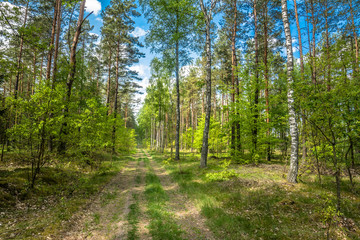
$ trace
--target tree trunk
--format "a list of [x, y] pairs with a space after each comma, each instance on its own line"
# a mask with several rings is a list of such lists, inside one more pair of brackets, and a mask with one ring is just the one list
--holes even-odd
[[267, 127], [266, 134], [266, 145], [267, 143], [266, 150], [266, 157], [267, 161], [271, 161], [271, 156], [270, 135], [270, 127], [269, 98], [269, 80], [268, 59], [268, 25], [267, 27], [268, 15], [267, 3], [266, 1], [265, 11], [264, 32], [264, 68], [265, 88], [265, 92], [266, 110], [265, 108], [266, 114], [266, 123]]
[[310, 0], [311, 6], [311, 10], [312, 28], [312, 55], [313, 53], [312, 60], [312, 76], [313, 82], [316, 86], [317, 82], [316, 67], [316, 29], [315, 12], [313, 0]]
[[109, 116], [111, 112], [110, 107], [110, 97], [111, 81], [111, 64], [112, 52], [110, 46], [109, 48], [109, 56], [108, 71], [108, 75], [107, 90], [107, 94], [106, 105], [109, 109], [108, 110], [108, 114]]
[[[70, 57], [70, 71], [67, 78], [67, 88], [66, 101], [64, 111], [64, 121], [62, 126], [60, 130], [60, 137], [61, 139], [61, 135], [66, 135], [67, 133], [67, 118], [68, 114], [72, 88], [72, 85], [75, 79], [76, 69], [76, 51], [80, 35], [83, 22], [85, 6], [86, 0], [82, 0], [80, 7], [80, 10], [77, 25], [76, 31], [74, 36], [71, 48]], [[62, 138], [59, 145], [59, 152], [62, 153], [66, 150], [66, 144], [65, 142]]]
[[114, 119], [115, 119], [112, 132], [112, 138], [113, 144], [112, 149], [112, 153], [115, 153], [116, 135], [116, 124], [118, 105], [118, 97], [119, 79], [119, 66], [120, 48], [120, 44], [119, 40], [117, 44], [116, 61], [116, 66], [115, 81], [116, 85], [115, 87], [114, 106]]
[[235, 0], [234, 3], [234, 23], [232, 31], [232, 36], [231, 40], [232, 48], [232, 62], [231, 89], [232, 114], [231, 129], [231, 148], [233, 152], [234, 156], [236, 152], [236, 126], [234, 117], [236, 112], [235, 107], [235, 85], [236, 57], [236, 51], [235, 47], [236, 39], [236, 15], [237, 17], [236, 8], [236, 4], [237, 0]]
[[[54, 10], [54, 14], [52, 26], [50, 41], [48, 56], [47, 64], [46, 79], [46, 84], [49, 84], [51, 72], [52, 57], [53, 55], [55, 35], [57, 19], [58, 19], [58, 9], [59, 1], [57, 0], [55, 1]], [[60, 7], [61, 9], [61, 6]]]
[[53, 76], [52, 89], [56, 88], [55, 87], [56, 80], [57, 74], [57, 63], [59, 51], [59, 46], [61, 30], [61, 14], [62, 0], [57, 0], [57, 21], [56, 19], [57, 25], [56, 31], [55, 50], [54, 56], [53, 71]]
[[287, 180], [292, 183], [297, 183], [298, 167], [298, 133], [297, 122], [295, 114], [293, 92], [293, 81], [294, 83], [293, 74], [293, 60], [292, 39], [290, 30], [290, 26], [288, 18], [287, 5], [287, 0], [281, 0], [282, 10], [282, 17], [283, 21], [286, 40], [287, 60], [287, 68], [288, 88], [288, 92], [287, 96], [288, 100], [289, 118], [290, 131], [291, 141], [291, 147], [290, 166]]
[[300, 56], [300, 63], [302, 78], [304, 77], [304, 67], [303, 54], [302, 43], [301, 30], [299, 20], [297, 8], [297, 4], [296, 0], [294, 0], [294, 7], [296, 22], [297, 29], [298, 35], [299, 48]]
[[355, 44], [355, 48], [356, 64], [356, 72], [359, 72], [359, 49], [357, 35], [355, 23], [354, 16], [354, 11], [352, 5], [352, 0], [349, 0], [350, 12], [351, 16], [352, 26], [353, 33]]
[[180, 144], [180, 100], [179, 73], [179, 43], [177, 40], [176, 45], [175, 53], [176, 57], [176, 127], [175, 146], [175, 160], [180, 160], [180, 156], [179, 152]]
[[36, 84], [37, 70], [36, 64], [37, 60], [37, 49], [35, 49], [34, 52], [33, 67], [33, 82], [31, 88], [31, 95], [35, 94], [34, 93], [34, 88]]
[[326, 37], [326, 45], [327, 63], [327, 90], [330, 91], [331, 89], [331, 67], [330, 50], [329, 31], [328, 28], [329, 28], [328, 23], [328, 2], [329, 1], [325, 0], [325, 19]]
[[255, 31], [254, 29], [255, 37], [254, 35], [255, 47], [255, 81], [254, 106], [253, 125], [252, 134], [253, 148], [252, 153], [252, 157], [257, 151], [257, 147], [258, 127], [258, 121], [259, 115], [258, 111], [259, 93], [259, 54], [258, 39], [257, 18], [257, 2], [258, 1], [254, 0], [254, 10], [253, 8], [254, 14], [254, 23]]
[[[17, 71], [15, 84], [14, 95], [15, 99], [17, 99], [18, 95], [19, 82], [20, 78], [21, 70], [21, 65], [23, 50], [24, 36], [25, 35], [21, 34], [20, 41], [19, 53], [18, 57], [17, 66]], [[24, 27], [26, 26], [28, 13], [29, 1], [30, 0], [28, 0], [26, 6], [24, 19], [23, 26]]]
[[216, 4], [216, 0], [211, 1], [211, 6], [209, 10], [205, 8], [203, 0], [200, 0], [200, 4], [202, 11], [204, 15], [206, 27], [206, 45], [205, 47], [206, 55], [206, 106], [205, 113], [206, 111], [205, 121], [205, 125], [203, 133], [203, 140], [201, 154], [200, 167], [205, 168], [207, 165], [208, 145], [209, 129], [210, 125], [211, 107], [211, 34], [211, 25], [212, 11]]

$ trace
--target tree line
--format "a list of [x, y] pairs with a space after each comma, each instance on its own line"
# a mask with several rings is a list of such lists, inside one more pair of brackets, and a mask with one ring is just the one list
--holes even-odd
[[300, 171], [315, 171], [320, 183], [324, 174], [329, 171], [334, 175], [337, 199], [337, 210], [340, 210], [341, 177], [346, 176], [353, 187], [352, 177], [360, 155], [359, 135], [359, 47], [358, 43], [359, 13], [355, 8], [360, 2], [352, 0], [340, 1], [316, 0], [293, 1], [247, 0], [198, 1], [190, 0], [141, 0], [140, 4], [151, 26], [145, 43], [160, 55], [152, 60], [150, 82], [144, 104], [138, 115], [138, 138], [144, 145], [162, 152], [167, 149], [175, 153], [175, 159], [179, 161], [179, 150], [201, 152], [200, 167], [207, 167], [208, 152], [217, 155], [229, 153], [234, 162], [245, 164], [266, 161], [289, 161], [288, 181], [296, 184]]
[[129, 68], [144, 55], [139, 51], [141, 44], [138, 39], [132, 35], [135, 23], [134, 19], [141, 14], [136, 11], [137, 6], [134, 0], [123, 1], [114, 0], [101, 12], [104, 23], [101, 32], [101, 37], [91, 32], [93, 28], [88, 20], [91, 13], [86, 12], [86, 0], [60, 0], [44, 1], [14, 0], [0, 3], [1, 46], [0, 53], [0, 81], [1, 87], [0, 122], [1, 162], [19, 156], [30, 170], [28, 187], [33, 188], [42, 167], [51, 162], [54, 156], [82, 155], [91, 156], [100, 151], [107, 151], [112, 153], [127, 152], [136, 146], [134, 106], [137, 102], [135, 94], [140, 90], [138, 74]]

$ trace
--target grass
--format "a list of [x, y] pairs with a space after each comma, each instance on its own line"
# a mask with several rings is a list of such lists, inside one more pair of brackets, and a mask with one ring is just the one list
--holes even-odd
[[[91, 166], [86, 167], [77, 165], [75, 159], [63, 159], [55, 161], [42, 169], [34, 189], [28, 190], [28, 176], [30, 169], [26, 167], [20, 162], [13, 162], [1, 163], [0, 170], [0, 211], [0, 221], [3, 225], [0, 226], [0, 239], [36, 239], [48, 236], [54, 236], [60, 233], [59, 231], [68, 227], [64, 222], [68, 221], [75, 213], [83, 208], [92, 196], [96, 195], [106, 183], [116, 175], [131, 158], [126, 156], [110, 158], [110, 155], [103, 153], [101, 162], [96, 169]], [[105, 205], [112, 199], [116, 198], [116, 193], [108, 193], [104, 195], [102, 203]], [[94, 217], [95, 223], [101, 221], [95, 215]]]
[[138, 218], [140, 210], [139, 209], [138, 196], [137, 194], [133, 194], [134, 203], [130, 205], [130, 211], [128, 215], [128, 222], [130, 226], [130, 230], [128, 232], [128, 239], [131, 240], [139, 239], [138, 235], [137, 234], [138, 228], [137, 223], [138, 225]]
[[169, 201], [169, 198], [162, 186], [159, 178], [154, 174], [153, 170], [149, 165], [149, 159], [145, 158], [144, 161], [148, 168], [148, 171], [145, 177], [146, 184], [145, 191], [145, 195], [147, 202], [147, 212], [150, 218], [149, 231], [153, 239], [175, 239], [173, 240], [181, 239], [182, 232], [180, 228], [176, 223], [174, 217], [167, 209], [166, 203]]
[[[209, 182], [206, 177], [207, 173], [221, 171], [221, 161], [210, 158], [207, 169], [199, 169], [199, 157], [191, 154], [182, 154], [181, 165], [181, 172], [177, 162], [169, 161], [163, 155], [151, 152], [153, 159], [164, 166], [175, 181], [179, 184], [181, 193], [186, 195], [194, 202], [201, 211], [202, 215], [207, 219], [207, 224], [218, 239], [325, 239], [328, 226], [331, 226], [330, 231], [331, 238], [340, 239], [360, 239], [360, 233], [358, 227], [360, 223], [360, 197], [350, 191], [349, 184], [346, 180], [342, 182], [343, 188], [342, 215], [356, 227], [348, 227], [343, 218], [338, 219], [341, 223], [332, 221], [324, 222], [329, 211], [335, 204], [335, 187], [332, 176], [324, 176], [322, 185], [315, 181], [316, 177], [312, 173], [301, 177], [301, 183], [296, 185], [288, 184], [284, 178], [284, 167], [280, 164], [262, 164], [258, 166], [248, 165], [231, 165], [230, 168], [235, 170], [239, 177], [231, 179], [227, 181]], [[360, 178], [356, 178], [357, 184]]]

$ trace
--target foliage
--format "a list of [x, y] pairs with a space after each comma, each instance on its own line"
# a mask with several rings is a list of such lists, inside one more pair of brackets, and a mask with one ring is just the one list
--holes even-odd
[[231, 160], [224, 160], [222, 164], [220, 166], [223, 170], [219, 172], [209, 173], [206, 174], [205, 177], [208, 181], [227, 181], [231, 179], [232, 178], [240, 176], [234, 171], [236, 170], [232, 169], [228, 170], [230, 163], [231, 165]]

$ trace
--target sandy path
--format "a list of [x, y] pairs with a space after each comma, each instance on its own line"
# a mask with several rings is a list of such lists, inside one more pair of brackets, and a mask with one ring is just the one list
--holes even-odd
[[150, 155], [146, 152], [145, 152], [155, 173], [159, 178], [163, 187], [163, 188], [169, 197], [169, 201], [167, 204], [170, 210], [174, 215], [177, 223], [185, 233], [181, 236], [185, 239], [215, 239], [212, 233], [206, 225], [205, 223], [205, 219], [192, 201], [179, 191], [179, 185], [173, 181], [171, 177], [164, 168], [154, 161]]
[[142, 158], [148, 158], [150, 162], [151, 167], [160, 180], [164, 190], [169, 197], [169, 200], [166, 204], [167, 210], [171, 212], [183, 232], [182, 238], [194, 240], [201, 239], [215, 239], [212, 233], [205, 223], [205, 219], [200, 213], [199, 209], [184, 194], [180, 192], [178, 184], [172, 180], [171, 176], [157, 163], [152, 158], [148, 153], [143, 154], [139, 151], [134, 157], [137, 161], [130, 161], [119, 174], [110, 181], [86, 209], [74, 215], [72, 219], [66, 224], [71, 226], [71, 230], [56, 237], [49, 239], [82, 240], [86, 239], [95, 240], [121, 240], [128, 239], [128, 234], [135, 226], [128, 223], [128, 217], [131, 210], [131, 206], [135, 204], [138, 206], [138, 211], [135, 235], [137, 239], [145, 240], [152, 239], [149, 231], [148, 226], [151, 220], [147, 215], [147, 201], [145, 197], [145, 177], [148, 170]]
[[[126, 167], [115, 177], [110, 182], [96, 198], [86, 210], [74, 216], [72, 220], [72, 229], [57, 239], [74, 240], [88, 239], [93, 240], [118, 239], [127, 239], [129, 228], [127, 217], [130, 211], [130, 206], [135, 202], [134, 195], [135, 194], [139, 195], [139, 200], [143, 199], [144, 183], [145, 168], [143, 162], [130, 161]], [[149, 239], [148, 235], [149, 235], [146, 227], [148, 223], [144, 210], [140, 215], [142, 216], [141, 223], [138, 230], [140, 239]], [[141, 158], [143, 155], [138, 152], [134, 157], [137, 159]], [[141, 180], [140, 182], [136, 183], [136, 177], [139, 176]], [[143, 203], [138, 205], [144, 205]]]

